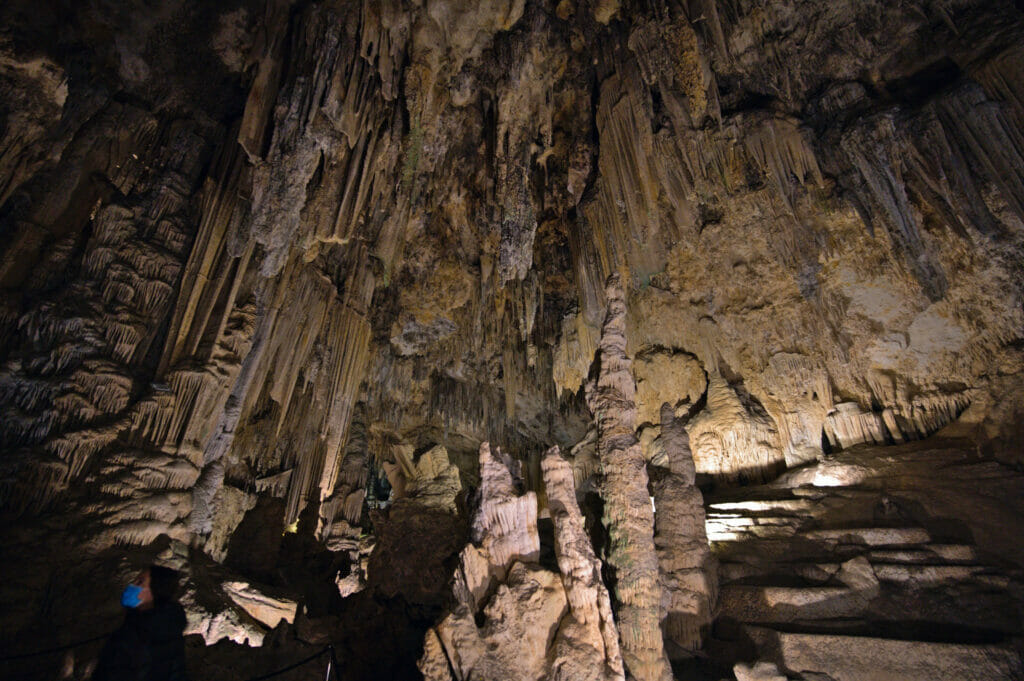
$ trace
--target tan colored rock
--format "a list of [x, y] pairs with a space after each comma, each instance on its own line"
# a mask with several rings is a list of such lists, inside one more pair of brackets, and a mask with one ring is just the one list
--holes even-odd
[[[846, 448], [861, 443], [883, 444], [887, 441], [888, 431], [881, 414], [863, 411], [857, 403], [844, 402], [836, 405], [829, 412], [825, 420], [824, 433], [833, 447]], [[896, 437], [901, 437], [898, 431]]]
[[247, 512], [255, 506], [256, 500], [254, 496], [229, 485], [225, 485], [218, 490], [214, 497], [214, 505], [216, 510], [211, 531], [203, 548], [215, 561], [223, 561], [226, 556], [230, 537]]
[[757, 405], [742, 399], [720, 374], [713, 372], [709, 377], [706, 406], [687, 425], [695, 465], [698, 472], [713, 474], [728, 480], [758, 480], [773, 477], [785, 466], [785, 458], [779, 444], [778, 432], [770, 416]]
[[[548, 653], [567, 608], [566, 597], [558, 575], [538, 567], [530, 567], [516, 561], [509, 569], [507, 581], [501, 584], [483, 610], [484, 624], [479, 630], [467, 609], [449, 615], [427, 635], [435, 634], [447, 652], [456, 681], [476, 679], [483, 681], [497, 681], [508, 678], [511, 669], [519, 679], [545, 679], [549, 664]], [[437, 662], [437, 650], [427, 646], [419, 667], [427, 680], [443, 679], [448, 666], [441, 667]], [[439, 676], [428, 676], [427, 671], [440, 670]]]
[[447, 657], [442, 643], [435, 629], [431, 628], [427, 632], [424, 642], [424, 651], [418, 662], [418, 668], [426, 681], [453, 681]]
[[608, 561], [616, 573], [615, 595], [618, 602], [619, 632], [623, 659], [628, 672], [641, 681], [662, 681], [672, 677], [665, 653], [660, 626], [661, 590], [658, 561], [654, 545], [654, 518], [647, 487], [648, 479], [641, 447], [634, 434], [636, 423], [636, 391], [626, 350], [626, 303], [617, 274], [609, 279], [605, 294], [608, 307], [599, 347], [599, 372], [595, 381], [587, 386], [587, 401], [598, 426], [598, 449], [604, 476], [601, 492], [604, 499], [604, 521], [610, 537]]
[[696, 403], [705, 392], [707, 385], [707, 379], [702, 366], [694, 357], [685, 353], [647, 352], [634, 358], [632, 369], [636, 382], [637, 424], [656, 423], [660, 421], [662, 404], [667, 403], [673, 406], [687, 400], [692, 404]]
[[242, 609], [234, 606], [233, 602], [214, 598], [211, 594], [198, 592], [194, 585], [190, 584], [179, 598], [179, 602], [185, 611], [186, 621], [185, 635], [200, 634], [207, 645], [213, 645], [222, 640], [227, 639], [241, 645], [257, 647], [262, 646], [266, 632], [263, 626]]
[[[473, 539], [484, 549], [492, 566], [500, 573], [515, 559], [533, 563], [539, 556], [540, 545], [537, 531], [537, 500], [534, 491], [517, 494], [511, 468], [518, 469], [519, 464], [510, 458], [503, 456], [499, 448], [493, 456], [489, 443], [485, 442], [480, 445], [480, 503], [474, 516], [472, 530]], [[516, 478], [520, 477], [517, 469]]]
[[1017, 653], [1001, 646], [922, 642], [860, 637], [783, 633], [753, 628], [754, 639], [776, 647], [779, 665], [789, 669], [797, 669], [804, 673], [821, 673], [839, 681], [933, 681], [937, 679], [1003, 679], [1018, 678], [1024, 668]]
[[598, 0], [593, 10], [595, 20], [603, 24], [609, 23], [619, 9], [620, 4], [618, 0]]
[[661, 427], [656, 446], [663, 454], [663, 463], [652, 484], [653, 502], [655, 506], [655, 543], [661, 572], [663, 619], [662, 627], [670, 658], [690, 657], [700, 650], [711, 623], [717, 596], [717, 565], [710, 551], [706, 531], [706, 518], [702, 494], [695, 484], [695, 469], [683, 418], [676, 418], [671, 407], [666, 403], [660, 412]]
[[421, 455], [415, 466], [414, 476], [407, 483], [405, 494], [411, 499], [423, 505], [455, 513], [456, 509], [455, 498], [461, 490], [461, 482], [458, 468], [450, 463], [446, 449], [441, 446], [436, 446]]
[[225, 593], [239, 606], [255, 619], [259, 621], [272, 630], [283, 620], [289, 623], [293, 622], [297, 611], [297, 603], [292, 599], [269, 595], [262, 590], [246, 582], [238, 582], [228, 581], [221, 585]]
[[611, 609], [610, 598], [601, 578], [601, 563], [596, 557], [583, 524], [583, 519], [576, 502], [573, 472], [569, 463], [562, 458], [557, 447], [552, 447], [545, 455], [541, 463], [547, 500], [554, 526], [555, 552], [570, 608], [571, 618], [564, 619], [555, 642], [555, 658], [550, 679], [558, 681], [585, 678], [580, 674], [587, 669], [587, 678], [622, 680], [624, 676], [617, 632]]
[[468, 544], [459, 555], [459, 565], [456, 571], [453, 587], [453, 591], [457, 602], [465, 604], [471, 612], [477, 612], [484, 604], [487, 596], [496, 582], [500, 571], [490, 561], [489, 554], [483, 549]]
[[577, 392], [585, 381], [595, 353], [600, 334], [598, 330], [587, 324], [582, 314], [578, 313], [565, 317], [561, 323], [561, 331], [553, 359], [552, 376], [560, 396], [564, 391]]
[[[517, 547], [516, 537], [536, 537], [536, 503], [532, 495], [515, 496], [518, 465], [485, 444], [481, 446], [481, 488], [473, 535], [479, 546], [467, 545], [461, 553], [453, 582], [454, 606], [427, 634], [419, 667], [427, 680], [506, 679], [514, 668], [516, 678], [558, 681], [578, 681], [595, 678], [616, 681], [624, 679], [622, 660], [608, 593], [601, 580], [601, 565], [594, 553], [576, 502], [572, 466], [552, 447], [541, 462], [547, 499], [555, 528], [558, 573], [505, 556], [528, 549], [534, 561], [538, 558], [537, 545]], [[524, 500], [534, 503], [533, 515], [516, 515]], [[525, 522], [531, 526], [531, 532], [519, 532]]]

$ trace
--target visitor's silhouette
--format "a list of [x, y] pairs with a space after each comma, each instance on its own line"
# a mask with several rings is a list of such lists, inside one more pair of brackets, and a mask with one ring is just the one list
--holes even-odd
[[187, 681], [185, 662], [183, 633], [186, 622], [184, 611], [174, 598], [178, 585], [178, 573], [170, 568], [155, 565], [143, 570], [133, 582], [124, 589], [121, 601], [126, 610], [125, 621], [109, 638], [102, 651], [95, 671], [92, 677], [93, 681]]

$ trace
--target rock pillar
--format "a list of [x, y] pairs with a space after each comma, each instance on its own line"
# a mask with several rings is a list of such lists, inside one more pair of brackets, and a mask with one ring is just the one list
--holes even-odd
[[603, 470], [602, 495], [605, 503], [603, 520], [609, 534], [608, 561], [614, 571], [621, 647], [627, 670], [639, 681], [665, 681], [672, 678], [663, 643], [660, 622], [662, 588], [659, 577], [659, 565], [654, 543], [654, 514], [648, 490], [648, 477], [640, 443], [635, 436], [636, 414], [635, 384], [630, 369], [632, 363], [626, 353], [626, 301], [617, 275], [611, 275], [606, 288], [608, 307], [598, 351], [598, 373], [587, 387], [587, 403], [598, 425], [598, 451]]

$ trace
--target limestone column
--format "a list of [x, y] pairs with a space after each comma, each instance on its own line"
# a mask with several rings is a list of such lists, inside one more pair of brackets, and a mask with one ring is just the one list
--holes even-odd
[[676, 418], [670, 405], [664, 404], [661, 411], [661, 433], [657, 447], [664, 452], [667, 468], [654, 475], [653, 494], [656, 503], [655, 544], [660, 564], [665, 606], [664, 635], [670, 657], [688, 657], [700, 649], [709, 626], [717, 589], [717, 567], [706, 538], [705, 513], [702, 494], [695, 484], [695, 469], [684, 418]]
[[[624, 681], [623, 663], [608, 592], [602, 580], [600, 561], [596, 556], [584, 526], [584, 520], [577, 503], [572, 466], [561, 455], [556, 445], [547, 451], [541, 462], [544, 485], [554, 526], [555, 552], [563, 584], [571, 611], [571, 617], [564, 621], [555, 642], [555, 664], [549, 681], [583, 678], [582, 672], [596, 681]], [[591, 666], [586, 671], [578, 668], [581, 660]], [[588, 648], [594, 651], [589, 655], [579, 655]]]
[[603, 469], [602, 496], [604, 500], [604, 523], [609, 534], [608, 561], [615, 573], [615, 595], [618, 602], [618, 620], [622, 654], [628, 672], [639, 681], [669, 681], [672, 677], [664, 648], [660, 626], [660, 604], [662, 592], [659, 576], [659, 565], [654, 543], [654, 515], [648, 491], [648, 476], [640, 444], [635, 436], [636, 416], [635, 386], [630, 368], [632, 363], [626, 353], [626, 301], [617, 275], [611, 275], [606, 288], [608, 307], [598, 351], [598, 374], [587, 387], [587, 401], [598, 427], [598, 451]]

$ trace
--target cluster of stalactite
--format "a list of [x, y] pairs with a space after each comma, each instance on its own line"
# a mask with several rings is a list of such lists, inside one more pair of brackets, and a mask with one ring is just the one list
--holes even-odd
[[[185, 25], [182, 39], [223, 62], [204, 84], [158, 83], [160, 39], [132, 56], [129, 44], [73, 46], [89, 65], [36, 54], [0, 34], [0, 505], [24, 513], [57, 508], [91, 547], [148, 543], [166, 533], [223, 560], [230, 536], [257, 499], [275, 498], [287, 527], [309, 511], [320, 539], [354, 554], [368, 513], [392, 508], [401, 519], [428, 507], [449, 521], [466, 508], [460, 485], [492, 489], [471, 538], [507, 573], [530, 533], [552, 475], [561, 531], [582, 542], [560, 463], [541, 454], [556, 442], [566, 453], [575, 492], [600, 494], [608, 540], [604, 555], [562, 554], [562, 581], [544, 577], [572, 610], [585, 601], [601, 610], [576, 619], [600, 630], [606, 677], [619, 678], [593, 561], [607, 561], [626, 671], [639, 679], [666, 678], [670, 658], [694, 653], [706, 633], [716, 594], [695, 477], [707, 473], [719, 484], [759, 481], [858, 443], [892, 444], [925, 438], [961, 418], [967, 435], [997, 435], [1019, 412], [1008, 406], [1022, 383], [1024, 184], [1024, 17], [1010, 2], [925, 3], [841, 0], [826, 7], [702, 0], [655, 4], [489, 1], [309, 3], [246, 0], [234, 39]], [[522, 463], [477, 454], [487, 440]], [[233, 84], [227, 95], [214, 98], [215, 75]], [[826, 35], [850, 42], [840, 55]], [[907, 27], [893, 39], [882, 25]]]

